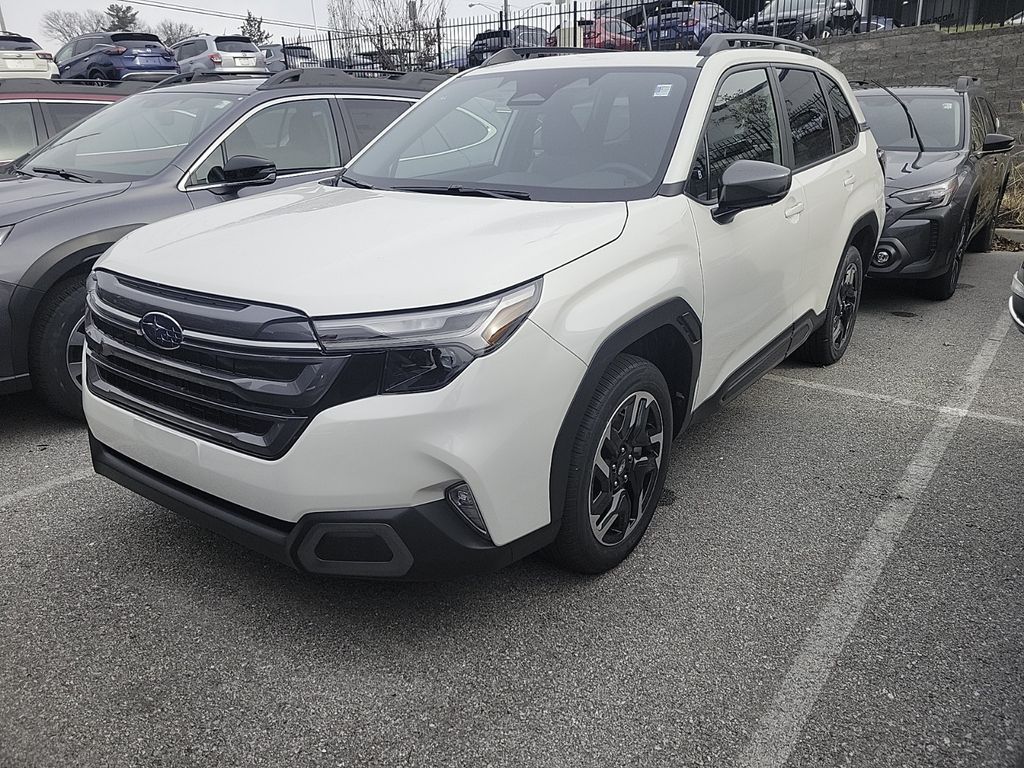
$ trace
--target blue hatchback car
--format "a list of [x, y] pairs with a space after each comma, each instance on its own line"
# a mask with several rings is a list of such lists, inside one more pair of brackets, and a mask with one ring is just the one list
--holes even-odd
[[54, 57], [62, 79], [77, 79], [97, 81], [145, 80], [159, 80], [176, 73], [180, 70], [173, 54], [156, 35], [140, 32], [96, 32], [77, 37], [68, 42]]
[[698, 48], [710, 34], [735, 31], [738, 27], [738, 23], [725, 8], [714, 2], [695, 2], [691, 4], [670, 7], [648, 17], [646, 24], [641, 24], [636, 33], [637, 48], [643, 50], [673, 50]]

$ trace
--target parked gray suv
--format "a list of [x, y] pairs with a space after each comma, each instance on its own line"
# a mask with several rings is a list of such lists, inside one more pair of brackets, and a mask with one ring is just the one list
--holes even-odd
[[85, 119], [19, 160], [8, 175], [0, 177], [0, 393], [33, 388], [54, 410], [80, 417], [85, 277], [97, 257], [129, 231], [168, 217], [270, 189], [334, 176], [358, 150], [445, 76], [418, 72], [398, 77], [354, 77], [334, 69], [291, 70], [266, 78], [194, 77], [191, 84], [166, 85], [129, 97]]
[[201, 35], [176, 42], [171, 48], [182, 73], [195, 72], [240, 73], [264, 73], [268, 71], [264, 54], [247, 36], [224, 36]]

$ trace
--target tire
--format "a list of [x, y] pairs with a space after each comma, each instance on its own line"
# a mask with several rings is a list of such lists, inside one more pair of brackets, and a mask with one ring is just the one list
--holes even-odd
[[107, 82], [107, 79], [100, 70], [91, 70], [88, 75], [88, 80], [98, 84], [102, 84]]
[[[84, 276], [74, 276], [61, 281], [45, 297], [38, 311], [30, 337], [29, 358], [30, 375], [35, 391], [49, 407], [59, 413], [79, 420], [83, 419], [81, 380], [81, 354], [84, 349], [84, 335], [81, 330], [84, 319], [86, 293]], [[80, 365], [75, 379], [71, 370], [76, 355]]]
[[[548, 558], [565, 568], [581, 573], [596, 574], [610, 570], [626, 558], [642, 538], [652, 518], [663, 488], [670, 459], [673, 430], [670, 393], [662, 373], [647, 360], [622, 353], [614, 359], [603, 374], [578, 430], [571, 453], [565, 505], [557, 538], [546, 550]], [[609, 503], [606, 513], [592, 515], [592, 505]], [[620, 431], [626, 431], [626, 445], [619, 445]], [[613, 452], [621, 461], [611, 461]], [[629, 423], [634, 429], [621, 430]], [[637, 407], [646, 402], [643, 412]]]
[[860, 252], [856, 246], [849, 244], [840, 264], [829, 297], [824, 323], [814, 331], [797, 352], [797, 357], [805, 362], [819, 366], [829, 366], [839, 361], [845, 352], [851, 339], [863, 290], [864, 268]]
[[966, 251], [968, 247], [967, 241], [971, 225], [970, 218], [965, 218], [961, 225], [954, 251], [950, 264], [945, 272], [936, 277], [921, 282], [920, 291], [924, 297], [934, 301], [945, 301], [952, 297], [956, 290]]

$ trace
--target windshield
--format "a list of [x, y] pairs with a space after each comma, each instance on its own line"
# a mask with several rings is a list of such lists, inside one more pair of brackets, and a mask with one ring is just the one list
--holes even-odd
[[101, 110], [50, 141], [19, 164], [19, 169], [31, 172], [34, 166], [59, 169], [81, 174], [94, 180], [113, 182], [138, 180], [150, 177], [164, 170], [201, 132], [229, 110], [243, 97], [189, 91], [185, 92], [147, 92], [130, 97]]
[[[962, 97], [947, 95], [916, 95], [898, 94], [909, 109], [926, 150], [945, 151], [961, 149], [963, 142]], [[882, 149], [919, 151], [919, 146], [910, 129], [906, 114], [897, 101], [887, 94], [858, 95], [858, 100], [877, 143]]]
[[639, 199], [653, 195], [660, 183], [676, 142], [693, 78], [691, 70], [556, 68], [481, 74], [458, 78], [429, 96], [386, 132], [351, 164], [345, 177], [380, 188], [460, 188], [514, 191], [534, 199], [554, 201], [599, 201]]

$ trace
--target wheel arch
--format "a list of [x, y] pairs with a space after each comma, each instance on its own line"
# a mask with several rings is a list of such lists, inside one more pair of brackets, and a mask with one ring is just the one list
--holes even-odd
[[12, 298], [10, 310], [14, 326], [20, 330], [12, 340], [14, 365], [19, 370], [27, 370], [29, 341], [40, 305], [51, 290], [64, 279], [76, 275], [86, 276], [97, 258], [122, 237], [143, 224], [133, 224], [96, 231], [77, 237], [53, 247], [36, 260], [19, 281], [24, 288], [15, 292]]
[[646, 359], [658, 368], [666, 379], [672, 399], [674, 436], [684, 429], [693, 411], [693, 402], [700, 365], [701, 347], [701, 321], [691, 306], [683, 298], [675, 297], [647, 310], [610, 333], [597, 349], [564, 417], [553, 448], [549, 486], [552, 523], [560, 519], [565, 503], [573, 444], [587, 408], [608, 365], [619, 354], [630, 354]]
[[863, 274], [866, 275], [882, 230], [881, 224], [874, 213], [866, 213], [857, 220], [852, 227], [847, 243], [840, 258], [840, 262], [850, 245], [856, 246], [861, 256]]

